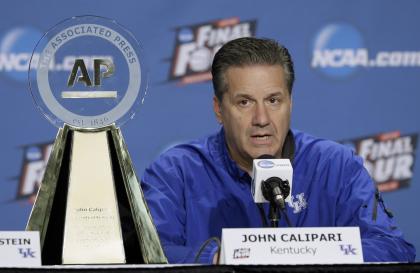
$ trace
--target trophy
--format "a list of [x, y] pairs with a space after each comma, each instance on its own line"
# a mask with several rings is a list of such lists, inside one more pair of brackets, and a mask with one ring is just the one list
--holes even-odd
[[59, 128], [46, 168], [26, 229], [39, 231], [43, 264], [116, 264], [167, 263], [154, 225], [137, 178], [125, 143], [119, 127], [134, 116], [134, 111], [143, 102], [147, 87], [147, 80], [141, 48], [133, 35], [116, 22], [106, 18], [91, 16], [82, 16], [68, 19], [56, 25], [43, 36], [36, 46], [32, 55], [29, 70], [29, 82], [31, 93], [37, 107], [47, 119]]

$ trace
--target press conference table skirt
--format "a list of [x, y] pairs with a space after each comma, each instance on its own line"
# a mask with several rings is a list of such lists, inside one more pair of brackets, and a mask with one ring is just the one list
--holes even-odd
[[86, 273], [90, 272], [129, 273], [139, 273], [143, 272], [148, 273], [221, 273], [244, 273], [259, 272], [263, 273], [274, 272], [278, 273], [289, 272], [352, 272], [356, 273], [369, 272], [384, 272], [388, 273], [395, 272], [420, 272], [420, 263], [392, 263], [384, 264], [379, 264], [342, 265], [244, 265], [238, 266], [224, 265], [218, 266], [176, 265], [141, 265], [109, 266], [47, 266], [32, 268], [22, 268], [16, 267], [4, 268], [0, 268], [0, 273], [10, 273], [14, 272], [29, 273], [72, 273], [81, 272]]

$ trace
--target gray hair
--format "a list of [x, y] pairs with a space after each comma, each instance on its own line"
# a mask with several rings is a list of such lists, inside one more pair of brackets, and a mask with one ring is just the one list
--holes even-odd
[[221, 47], [215, 55], [212, 65], [212, 78], [215, 96], [221, 101], [224, 93], [228, 90], [228, 87], [225, 78], [225, 73], [229, 67], [241, 67], [249, 65], [280, 65], [283, 69], [289, 94], [291, 95], [295, 77], [294, 72], [293, 62], [287, 48], [275, 41], [270, 39], [249, 37], [240, 38], [230, 41]]

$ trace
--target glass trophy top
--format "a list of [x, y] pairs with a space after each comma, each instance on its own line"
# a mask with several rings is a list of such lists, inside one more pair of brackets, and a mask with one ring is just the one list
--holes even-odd
[[134, 116], [136, 108], [143, 102], [147, 86], [147, 76], [143, 65], [144, 61], [141, 52], [141, 47], [132, 34], [114, 21], [106, 18], [93, 16], [80, 16], [71, 18], [61, 22], [45, 33], [34, 49], [29, 66], [29, 87], [36, 104], [43, 114], [57, 127], [61, 127], [66, 124], [79, 128], [99, 128], [114, 124], [119, 127]]

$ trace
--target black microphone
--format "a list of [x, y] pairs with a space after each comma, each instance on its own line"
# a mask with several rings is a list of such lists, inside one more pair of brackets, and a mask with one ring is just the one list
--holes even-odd
[[[261, 182], [261, 188], [264, 198], [270, 202], [276, 204], [281, 210], [285, 210], [285, 199], [289, 196], [290, 192], [290, 187], [289, 182], [278, 177], [271, 177]], [[257, 158], [260, 159], [275, 159], [274, 155], [264, 154]]]
[[278, 177], [271, 177], [266, 180], [262, 181], [261, 185], [261, 189], [264, 197], [266, 199], [271, 203], [273, 203], [277, 205], [281, 210], [285, 210], [285, 199], [289, 196], [290, 192], [290, 187], [289, 182]]
[[269, 218], [273, 227], [277, 227], [280, 219], [280, 215], [283, 211], [288, 225], [292, 226], [285, 212], [285, 202], [290, 202], [290, 194], [292, 186], [293, 169], [289, 159], [277, 159], [270, 155], [265, 154], [254, 160], [253, 163], [252, 180], [251, 189], [254, 201], [256, 202], [262, 214], [263, 221], [265, 220], [264, 211], [260, 203], [270, 202]]
[[253, 173], [253, 179], [252, 192], [256, 203], [263, 202], [264, 199], [283, 210], [285, 207], [285, 200], [290, 195], [291, 187], [291, 182], [287, 181], [292, 178], [292, 172], [293, 172], [290, 161], [285, 162], [281, 162], [273, 156], [269, 154], [263, 154], [254, 160]]

